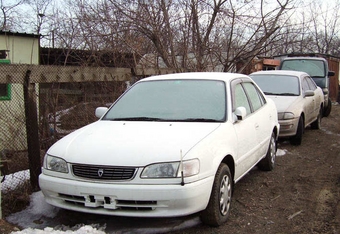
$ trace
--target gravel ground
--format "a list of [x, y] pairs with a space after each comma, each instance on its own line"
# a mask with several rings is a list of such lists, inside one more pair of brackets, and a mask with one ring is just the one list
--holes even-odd
[[233, 199], [231, 214], [227, 223], [217, 228], [212, 228], [201, 224], [189, 229], [178, 231], [172, 233], [235, 233], [306, 233], [340, 234], [340, 105], [334, 104], [330, 116], [322, 119], [322, 125], [321, 130], [306, 129], [303, 137], [302, 146], [292, 146], [286, 141], [280, 141], [279, 149], [286, 151], [285, 155], [277, 158], [276, 167], [272, 172], [265, 172], [255, 169], [236, 184]]

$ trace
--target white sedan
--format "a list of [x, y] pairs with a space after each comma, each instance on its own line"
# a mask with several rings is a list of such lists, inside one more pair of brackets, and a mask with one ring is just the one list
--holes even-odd
[[324, 96], [321, 88], [317, 86], [311, 77], [307, 73], [295, 71], [273, 70], [275, 71], [263, 71], [252, 73], [250, 76], [260, 87], [265, 94], [275, 102], [278, 112], [278, 117], [280, 125], [280, 130], [279, 137], [289, 137], [292, 145], [300, 145], [302, 141], [302, 137], [304, 130], [307, 126], [311, 125], [312, 129], [320, 129], [323, 110]]
[[227, 220], [229, 214], [234, 184], [256, 165], [263, 170], [272, 170], [275, 162], [279, 126], [274, 102], [266, 97], [253, 81], [247, 75], [227, 73], [179, 73], [152, 77], [138, 81], [109, 108], [98, 107], [95, 114], [101, 119], [66, 136], [54, 144], [46, 153], [42, 173], [39, 178], [40, 187], [48, 203], [54, 206], [77, 211], [100, 214], [137, 217], [168, 217], [183, 216], [199, 212], [203, 222], [209, 225], [218, 226]]

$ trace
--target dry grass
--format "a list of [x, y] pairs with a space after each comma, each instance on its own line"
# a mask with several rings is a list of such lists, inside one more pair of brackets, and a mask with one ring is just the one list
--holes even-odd
[[31, 188], [30, 183], [31, 182], [27, 181], [25, 182], [24, 182], [20, 185], [14, 190], [7, 191], [3, 191], [1, 196], [2, 202], [1, 200], [2, 212], [2, 217], [6, 217], [14, 213], [24, 210], [29, 204], [30, 200], [30, 196], [33, 192]]

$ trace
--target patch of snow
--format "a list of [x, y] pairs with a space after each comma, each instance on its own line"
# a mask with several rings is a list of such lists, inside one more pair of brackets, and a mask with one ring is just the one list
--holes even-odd
[[330, 135], [335, 135], [340, 136], [340, 134], [336, 134], [331, 131], [324, 129], [320, 129], [323, 131], [327, 134]]
[[104, 234], [106, 233], [102, 231], [92, 227], [92, 226], [87, 225], [81, 227], [77, 230], [66, 230], [68, 231], [54, 230], [53, 228], [49, 227], [43, 229], [43, 230], [29, 228], [21, 231], [13, 232], [10, 234], [44, 234], [48, 233], [55, 234], [64, 234], [62, 233], [68, 234], [66, 233], [75, 234]]
[[[50, 205], [45, 201], [43, 193], [40, 191], [33, 193], [30, 197], [30, 205], [24, 210], [13, 214], [7, 217], [6, 220], [11, 223], [20, 226], [23, 230], [10, 233], [12, 234], [85, 234], [91, 234], [120, 233], [152, 234], [167, 233], [174, 230], [179, 230], [198, 225], [200, 222], [199, 216], [185, 220], [180, 220], [176, 223], [164, 223], [164, 226], [150, 222], [150, 226], [142, 227], [138, 224], [132, 225], [127, 223], [122, 225], [115, 223], [108, 228], [106, 223], [99, 222], [102, 224], [92, 223], [87, 225], [79, 223], [72, 227], [66, 226], [58, 222], [58, 213], [60, 209]], [[104, 232], [108, 229], [108, 232]]]
[[41, 191], [33, 193], [30, 197], [30, 205], [24, 210], [11, 215], [7, 217], [7, 221], [11, 223], [18, 224], [23, 227], [27, 227], [31, 226], [34, 221], [37, 220], [41, 219], [43, 217], [54, 218], [59, 210], [58, 208], [52, 206], [45, 202], [43, 194]]
[[47, 234], [45, 233], [58, 234], [68, 233], [77, 234], [85, 234], [89, 233], [94, 234], [104, 234], [106, 233], [95, 225], [78, 225], [72, 228], [60, 226], [55, 229], [51, 227], [46, 227], [42, 230], [32, 226], [36, 223], [35, 221], [44, 219], [49, 218], [53, 219], [57, 215], [59, 208], [54, 207], [50, 205], [45, 202], [44, 197], [41, 191], [33, 193], [30, 197], [30, 204], [28, 208], [24, 210], [17, 213], [11, 215], [6, 218], [7, 221], [14, 224], [20, 224], [21, 227], [29, 227], [19, 231], [10, 233], [13, 234]]
[[[11, 174], [5, 176], [5, 180], [1, 183], [1, 192], [5, 192], [10, 190], [14, 190], [16, 188], [21, 184], [30, 179], [30, 175], [29, 170], [23, 170], [25, 171], [21, 171]], [[1, 179], [3, 178], [1, 175]]]
[[276, 157], [277, 156], [282, 156], [286, 154], [287, 150], [285, 149], [277, 149]]

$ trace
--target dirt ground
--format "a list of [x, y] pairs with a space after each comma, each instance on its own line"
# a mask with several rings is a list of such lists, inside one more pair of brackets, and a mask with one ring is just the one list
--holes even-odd
[[334, 105], [330, 116], [322, 119], [322, 125], [321, 130], [313, 130], [306, 128], [301, 146], [292, 146], [286, 141], [279, 141], [279, 149], [285, 151], [284, 156], [278, 156], [275, 169], [270, 172], [265, 172], [255, 169], [236, 184], [233, 199], [231, 214], [227, 223], [217, 228], [201, 225], [177, 232], [189, 234], [206, 233], [307, 233], [340, 234], [340, 105]]
[[0, 221], [0, 233], [3, 234], [9, 234], [14, 231], [19, 231], [20, 229], [16, 227], [16, 226], [9, 223], [2, 219]]
[[[340, 105], [334, 105], [330, 116], [322, 119], [322, 130], [316, 130], [306, 129], [301, 146], [291, 146], [288, 141], [279, 141], [279, 152], [285, 154], [277, 157], [276, 166], [272, 172], [264, 172], [255, 168], [240, 181], [236, 184], [233, 198], [231, 214], [227, 223], [217, 228], [208, 227], [200, 223], [192, 227], [178, 229], [174, 228], [171, 233], [179, 234], [211, 233], [307, 233], [340, 234]], [[1, 220], [0, 233], [9, 233], [16, 227]]]

